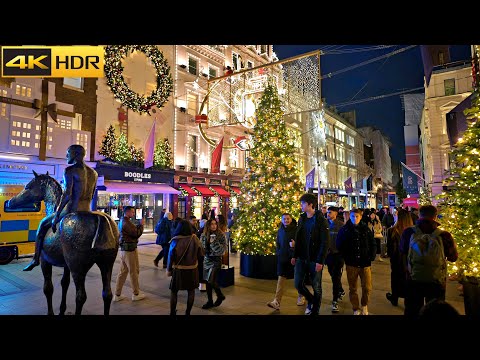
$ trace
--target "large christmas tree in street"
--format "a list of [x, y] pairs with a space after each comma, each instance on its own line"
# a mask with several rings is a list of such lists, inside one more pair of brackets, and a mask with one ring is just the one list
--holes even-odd
[[236, 240], [238, 250], [245, 254], [268, 255], [275, 255], [276, 243], [276, 237], [282, 214], [289, 213], [297, 220], [300, 210], [299, 198], [302, 193], [302, 186], [299, 178], [297, 166], [296, 150], [288, 134], [280, 101], [275, 85], [269, 84], [265, 89], [256, 112], [256, 124], [253, 130], [252, 148], [249, 155], [246, 174], [241, 184], [241, 195], [239, 199], [239, 213], [232, 237]]
[[467, 277], [480, 277], [480, 185], [480, 98], [477, 90], [472, 96], [472, 107], [464, 112], [469, 120], [468, 127], [461, 139], [459, 139], [452, 152], [453, 159], [451, 169], [451, 177], [444, 183], [450, 188], [438, 197], [444, 200], [440, 207], [442, 229], [448, 230], [456, 241], [459, 257], [455, 263], [448, 263], [449, 274], [456, 275], [460, 279]]
[[133, 159], [132, 154], [126, 135], [123, 133], [121, 133], [119, 138], [117, 147], [116, 148], [115, 157], [115, 161], [120, 164], [125, 165], [130, 163]]

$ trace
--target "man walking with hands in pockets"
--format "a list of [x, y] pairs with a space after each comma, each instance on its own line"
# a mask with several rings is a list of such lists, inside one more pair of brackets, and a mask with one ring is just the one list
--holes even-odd
[[[303, 212], [299, 219], [295, 240], [294, 255], [291, 262], [295, 267], [294, 276], [295, 286], [299, 293], [306, 297], [308, 304], [305, 313], [307, 315], [318, 315], [320, 309], [322, 294], [322, 272], [328, 248], [329, 240], [329, 227], [327, 221], [320, 210], [316, 210], [317, 198], [315, 195], [306, 193], [300, 197], [301, 209]], [[314, 293], [313, 294], [306, 288], [304, 280], [306, 274], [311, 280]]]

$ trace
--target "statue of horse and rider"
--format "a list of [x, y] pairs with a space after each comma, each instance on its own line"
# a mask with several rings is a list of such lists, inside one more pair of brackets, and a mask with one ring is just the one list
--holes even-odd
[[29, 271], [40, 264], [44, 278], [44, 293], [47, 299], [48, 309], [48, 314], [53, 316], [52, 297], [53, 293], [52, 272], [52, 266], [64, 267], [64, 273], [61, 281], [62, 289], [62, 299], [60, 307], [60, 314], [64, 315], [66, 308], [66, 296], [70, 280], [70, 272], [76, 287], [76, 315], [80, 315], [86, 299], [85, 282], [86, 274], [95, 263], [99, 267], [101, 273], [103, 288], [102, 295], [104, 303], [104, 314], [108, 316], [113, 295], [111, 289], [111, 279], [113, 267], [119, 249], [119, 232], [115, 221], [109, 216], [101, 212], [92, 212], [90, 206], [95, 191], [98, 173], [84, 163], [85, 149], [79, 145], [71, 145], [67, 151], [67, 162], [71, 165], [64, 170], [64, 189], [63, 194], [60, 184], [48, 174], [38, 174], [34, 171], [35, 178], [29, 182], [21, 193], [9, 200], [7, 206], [13, 209], [24, 205], [41, 201], [45, 202], [47, 215], [41, 222], [37, 231], [35, 255], [30, 264], [25, 267], [23, 271]]

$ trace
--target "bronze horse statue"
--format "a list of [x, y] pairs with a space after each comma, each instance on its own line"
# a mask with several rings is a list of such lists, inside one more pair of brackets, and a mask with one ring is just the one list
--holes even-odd
[[[115, 221], [109, 216], [101, 212], [74, 212], [64, 216], [60, 223], [59, 229], [54, 234], [50, 227], [45, 237], [40, 258], [44, 282], [43, 290], [47, 299], [48, 309], [48, 315], [53, 315], [52, 298], [53, 293], [52, 272], [52, 266], [64, 267], [64, 273], [61, 281], [62, 289], [62, 298], [60, 308], [60, 315], [64, 315], [66, 308], [66, 298], [71, 274], [76, 287], [76, 307], [75, 314], [80, 316], [84, 304], [87, 298], [85, 287], [86, 274], [95, 263], [101, 271], [103, 288], [102, 293], [104, 304], [104, 315], [108, 315], [112, 299], [111, 282], [112, 271], [119, 247], [119, 232]], [[39, 225], [39, 230], [44, 221], [51, 221], [54, 212], [62, 195], [62, 188], [58, 182], [47, 174], [38, 174], [34, 172], [35, 176], [18, 195], [9, 200], [7, 206], [13, 209], [29, 204], [45, 201], [47, 215]]]

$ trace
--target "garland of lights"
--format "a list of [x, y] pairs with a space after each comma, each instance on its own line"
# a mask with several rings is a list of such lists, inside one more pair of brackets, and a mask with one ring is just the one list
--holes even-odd
[[[161, 107], [168, 99], [173, 87], [173, 81], [170, 72], [170, 68], [161, 51], [155, 45], [110, 45], [105, 47], [105, 73], [108, 85], [113, 93], [115, 98], [121, 101], [121, 103], [134, 111], [141, 113], [148, 113], [150, 116], [149, 110], [154, 106]], [[122, 61], [131, 51], [139, 51], [145, 53], [152, 63], [156, 70], [157, 87], [148, 97], [139, 94], [131, 90], [126, 83], [122, 73], [124, 69], [122, 65]]]

